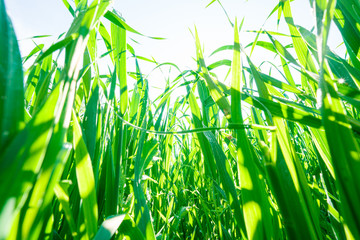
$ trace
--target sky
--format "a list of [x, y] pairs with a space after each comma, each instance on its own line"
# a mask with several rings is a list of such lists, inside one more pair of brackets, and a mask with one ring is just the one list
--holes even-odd
[[[152, 57], [158, 62], [171, 62], [177, 64], [181, 69], [196, 68], [196, 64], [193, 59], [196, 55], [194, 38], [191, 33], [196, 26], [201, 42], [204, 47], [204, 56], [208, 65], [222, 58], [231, 58], [231, 52], [210, 57], [211, 52], [224, 45], [229, 45], [233, 43], [233, 30], [220, 5], [216, 2], [206, 8], [207, 4], [212, 0], [183, 0], [179, 1], [171, 0], [114, 0], [114, 7], [122, 16], [131, 27], [146, 35], [166, 38], [166, 40], [155, 40], [129, 33], [129, 37], [137, 42], [129, 41], [139, 56]], [[59, 35], [68, 29], [73, 18], [60, 0], [5, 0], [6, 7], [14, 26], [20, 45], [22, 55], [28, 54], [35, 45], [29, 38], [36, 35], [54, 35], [48, 39], [48, 44], [54, 42]], [[256, 34], [246, 30], [259, 30], [263, 25], [268, 15], [277, 4], [279, 0], [221, 0], [232, 22], [237, 16], [239, 23], [244, 18], [244, 22], [240, 37], [240, 42], [244, 46], [253, 41]], [[296, 0], [291, 3], [295, 23], [305, 27], [310, 30], [314, 22], [310, 8], [309, 1], [303, 0]], [[264, 24], [264, 29], [288, 33], [287, 27], [283, 19], [278, 30], [276, 29], [277, 13]], [[258, 65], [268, 54], [262, 48], [252, 54], [252, 60]], [[338, 45], [341, 41], [336, 37], [331, 37], [330, 47]], [[40, 43], [47, 39], [40, 38], [33, 41]], [[150, 71], [151, 67], [147, 67], [145, 63], [144, 71]]]
[[[136, 50], [140, 51], [140, 55], [152, 56], [161, 61], [175, 61], [182, 65], [186, 65], [192, 58], [195, 52], [194, 41], [190, 31], [196, 26], [206, 50], [210, 52], [223, 45], [230, 44], [233, 38], [233, 31], [219, 4], [215, 3], [205, 9], [210, 0], [183, 0], [179, 1], [169, 0], [119, 0], [114, 3], [114, 8], [121, 13], [129, 25], [146, 35], [163, 37], [167, 40], [152, 40], [135, 36], [136, 40], [140, 41], [141, 46], [134, 46]], [[36, 35], [52, 35], [57, 36], [68, 29], [72, 21], [72, 17], [63, 4], [61, 0], [5, 0], [8, 12], [13, 22], [18, 39], [24, 39]], [[236, 16], [240, 20], [245, 17], [243, 29], [252, 30], [259, 29], [272, 9], [276, 6], [278, 0], [223, 0], [222, 3], [233, 22]], [[302, 25], [308, 26], [312, 25], [308, 2], [296, 0], [293, 4], [298, 11], [294, 11], [295, 19], [297, 18]], [[31, 41], [21, 41], [20, 43], [23, 54], [26, 54], [30, 47], [34, 46]], [[256, 34], [246, 33], [244, 42], [249, 42]], [[276, 25], [276, 16], [266, 24], [272, 27]]]

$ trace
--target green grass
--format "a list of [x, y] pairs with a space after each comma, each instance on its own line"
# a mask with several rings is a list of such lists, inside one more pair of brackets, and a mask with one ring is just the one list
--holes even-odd
[[[195, 28], [194, 35], [196, 69], [179, 69], [175, 63], [160, 64], [146, 57], [137, 55], [128, 41], [128, 33], [143, 35], [131, 27], [112, 9], [110, 0], [63, 2], [74, 18], [69, 30], [47, 49], [40, 43], [28, 55], [21, 57], [16, 37], [11, 22], [6, 13], [4, 1], [0, 0], [0, 31], [1, 35], [0, 86], [0, 239], [360, 239], [360, 148], [360, 123], [359, 119], [360, 99], [360, 4], [354, 0], [310, 0], [309, 5], [314, 11], [314, 29], [310, 31], [294, 23], [290, 1], [280, 1], [270, 12], [269, 18], [276, 18], [283, 21], [289, 31], [281, 33], [259, 29], [252, 43], [242, 43], [241, 30], [236, 19], [228, 19], [234, 31], [233, 45], [219, 46], [211, 55], [213, 60], [219, 52], [232, 51], [232, 59], [218, 59], [209, 65], [202, 47], [203, 41]], [[154, 99], [149, 98], [151, 90], [147, 76], [141, 69], [143, 61], [154, 65], [155, 69], [170, 68], [176, 71], [176, 76], [164, 79], [165, 85], [162, 93]], [[345, 57], [340, 56], [326, 45], [330, 29], [337, 27], [346, 49]], [[253, 50], [274, 54], [270, 69], [265, 69], [266, 61], [256, 66], [253, 56]], [[219, 67], [226, 68], [229, 74], [223, 79], [215, 74]], [[103, 61], [108, 63], [108, 72], [104, 75]], [[129, 64], [134, 64], [137, 69], [133, 72], [128, 69]], [[181, 89], [185, 89], [185, 95], [174, 94]], [[209, 4], [221, 3], [213, 0]]]

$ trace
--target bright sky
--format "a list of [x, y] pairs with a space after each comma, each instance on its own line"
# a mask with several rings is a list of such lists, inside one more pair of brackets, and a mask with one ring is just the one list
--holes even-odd
[[[222, 9], [218, 3], [213, 3], [210, 7], [204, 8], [212, 0], [182, 0], [178, 1], [162, 0], [117, 0], [114, 5], [115, 9], [120, 12], [128, 24], [143, 34], [153, 36], [166, 38], [166, 40], [154, 40], [132, 34], [129, 36], [136, 40], [139, 44], [129, 41], [139, 56], [154, 57], [157, 62], [172, 62], [178, 65], [182, 70], [196, 67], [193, 57], [195, 57], [195, 45], [193, 37], [190, 32], [196, 26], [202, 43], [205, 48], [205, 61], [209, 64], [225, 57], [231, 58], [231, 52], [226, 55], [219, 55], [211, 58], [207, 58], [213, 50], [224, 45], [229, 45], [233, 43], [233, 31]], [[66, 31], [70, 25], [73, 18], [60, 0], [5, 0], [8, 12], [13, 22], [18, 39], [25, 39], [35, 35], [53, 35], [51, 42], [55, 41], [57, 36]], [[240, 37], [240, 41], [244, 47], [255, 39], [255, 34], [244, 30], [259, 30], [269, 14], [279, 1], [277, 0], [221, 0], [223, 5], [232, 21], [237, 17], [240, 23], [244, 16], [244, 24]], [[310, 30], [314, 23], [310, 8], [309, 1], [298, 0], [292, 2], [292, 6], [295, 23]], [[22, 55], [27, 54], [36, 45], [30, 40], [20, 40]], [[276, 31], [277, 12], [265, 24], [265, 30]], [[260, 64], [266, 54], [263, 48], [253, 54], [252, 59], [256, 64]], [[289, 33], [283, 19], [278, 32]], [[335, 36], [330, 43], [331, 46], [336, 46], [341, 42]], [[37, 44], [42, 42], [46, 39], [36, 39]]]
[[[117, 0], [114, 6], [122, 15], [129, 25], [146, 35], [166, 37], [167, 40], [159, 41], [136, 37], [142, 46], [134, 46], [136, 50], [140, 51], [140, 55], [154, 56], [159, 61], [171, 61], [186, 66], [194, 55], [194, 41], [189, 29], [193, 30], [196, 25], [200, 35], [200, 39], [209, 53], [218, 47], [232, 42], [233, 32], [219, 4], [213, 3], [210, 7], [204, 8], [211, 0], [183, 0], [179, 1], [159, 0]], [[62, 0], [4, 0], [15, 27], [16, 33], [19, 39], [23, 39], [36, 35], [52, 35], [57, 36], [68, 29], [72, 20], [71, 15], [63, 5]], [[270, 12], [277, 4], [278, 0], [221, 0], [232, 21], [236, 16], [240, 20], [245, 17], [243, 29], [250, 30], [260, 28]], [[295, 21], [308, 28], [312, 25], [308, 1], [298, 1], [293, 3]], [[29, 41], [21, 41], [22, 52], [27, 54]], [[250, 42], [256, 34], [243, 33], [246, 42]], [[267, 24], [268, 28], [276, 26], [276, 15]]]

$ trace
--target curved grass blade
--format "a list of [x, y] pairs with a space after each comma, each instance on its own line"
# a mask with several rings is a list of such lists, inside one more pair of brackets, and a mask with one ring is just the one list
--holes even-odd
[[360, 11], [358, 2], [353, 0], [346, 1], [342, 0], [338, 0], [336, 3], [336, 8], [334, 11], [334, 17], [333, 19], [342, 36], [352, 64], [356, 69], [360, 69], [360, 57], [359, 52], [360, 46], [359, 41], [360, 43], [360, 32], [358, 28], [358, 25], [360, 21], [359, 15]]
[[123, 29], [136, 34], [147, 37], [154, 39], [161, 40], [165, 39], [164, 38], [156, 37], [152, 37], [146, 36], [137, 31], [131, 27], [127, 24], [125, 22], [119, 15], [113, 12], [109, 11], [107, 11], [104, 16], [107, 19], [114, 24], [118, 26]]
[[40, 55], [38, 57], [36, 61], [37, 62], [39, 63], [44, 59], [56, 51], [66, 47], [68, 45], [76, 39], [79, 35], [78, 33], [74, 33], [64, 38], [64, 39], [57, 42], [52, 45], [45, 51]]
[[196, 43], [197, 59], [201, 72], [199, 73], [205, 80], [208, 86], [210, 93], [210, 94], [225, 116], [230, 122], [231, 120], [231, 115], [230, 117], [231, 108], [229, 102], [225, 96], [222, 93], [219, 88], [214, 82], [210, 75], [206, 66], [201, 47], [200, 42], [196, 28], [195, 29], [195, 39]]
[[[274, 230], [271, 222], [270, 211], [269, 213], [270, 208], [267, 195], [265, 191], [262, 191], [264, 185], [260, 182], [263, 178], [256, 167], [255, 162], [259, 160], [255, 158], [254, 151], [251, 146], [244, 129], [235, 130], [237, 138], [237, 144], [236, 149], [241, 191], [242, 193], [242, 205], [248, 239], [270, 239]], [[243, 124], [241, 105], [242, 68], [240, 54], [239, 34], [237, 28], [237, 20], [235, 20], [234, 35], [234, 49], [232, 67], [231, 98], [231, 118], [233, 123]], [[205, 133], [210, 143], [209, 136]]]
[[358, 172], [360, 168], [360, 150], [359, 145], [354, 136], [350, 125], [345, 116], [345, 111], [333, 84], [325, 77], [325, 67], [327, 63], [325, 60], [326, 45], [329, 34], [330, 24], [335, 12], [335, 8], [336, 0], [325, 1], [323, 5], [313, 5], [316, 12], [318, 56], [320, 64], [321, 114], [331, 155], [340, 196], [341, 203], [341, 212], [344, 217], [345, 222], [344, 227], [350, 231], [349, 235], [356, 239], [360, 237], [360, 207], [357, 203], [360, 199], [360, 189], [358, 183], [360, 179]]
[[292, 16], [290, 5], [290, 1], [285, 1], [278, 4], [281, 5], [283, 11], [284, 17], [289, 29], [293, 42], [294, 48], [300, 63], [304, 68], [312, 72], [316, 73], [317, 71], [312, 57], [309, 50], [298, 29], [297, 29]]
[[94, 240], [110, 240], [117, 230], [122, 223], [127, 214], [121, 214], [119, 215], [110, 217], [105, 220], [102, 224], [100, 228], [94, 238]]
[[[278, 178], [289, 182], [286, 186], [286, 190], [292, 198], [284, 199], [284, 204], [281, 204], [282, 209], [286, 212], [291, 212], [290, 207], [302, 209], [296, 213], [299, 215], [295, 216], [290, 214], [286, 221], [291, 223], [296, 221], [302, 226], [291, 226], [287, 232], [292, 235], [290, 238], [297, 236], [298, 239], [306, 238], [309, 239], [317, 239], [321, 237], [320, 225], [318, 217], [318, 210], [315, 206], [311, 196], [306, 177], [298, 157], [295, 152], [295, 148], [290, 139], [290, 136], [287, 124], [284, 120], [277, 117], [272, 117], [268, 112], [264, 112], [270, 125], [275, 125], [277, 129], [277, 140], [280, 146], [281, 152], [278, 156], [282, 156], [276, 165], [282, 165], [283, 170], [282, 172], [278, 171]], [[247, 59], [256, 83], [260, 97], [270, 102], [273, 99], [269, 92], [270, 87], [268, 89], [255, 66], [252, 63], [248, 56]], [[285, 48], [281, 48], [284, 55], [289, 55]], [[307, 231], [300, 229], [306, 226]], [[273, 47], [278, 48], [276, 42]], [[288, 0], [285, 4], [289, 4]], [[292, 59], [295, 63], [296, 59]], [[272, 92], [276, 91], [272, 88]], [[293, 228], [295, 232], [291, 232]], [[281, 193], [282, 189], [278, 192]]]

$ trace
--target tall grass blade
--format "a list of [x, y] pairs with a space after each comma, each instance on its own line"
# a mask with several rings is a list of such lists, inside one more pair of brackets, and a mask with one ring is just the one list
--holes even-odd
[[329, 34], [330, 24], [335, 12], [336, 1], [330, 0], [322, 2], [314, 2], [314, 8], [316, 11], [318, 56], [320, 64], [320, 78], [321, 100], [321, 109], [323, 122], [331, 155], [340, 196], [342, 203], [341, 207], [345, 222], [345, 229], [348, 227], [352, 237], [356, 239], [360, 237], [359, 225], [360, 221], [360, 212], [359, 205], [355, 203], [360, 199], [360, 189], [356, 183], [360, 180], [356, 173], [359, 169], [360, 151], [358, 143], [354, 137], [351, 127], [345, 116], [345, 111], [333, 84], [330, 80], [333, 76], [326, 76], [324, 70], [327, 63], [325, 59], [326, 44]]
[[15, 33], [11, 21], [6, 12], [4, 0], [0, 0], [0, 32], [2, 37], [0, 41], [1, 46], [0, 49], [1, 58], [0, 63], [0, 120], [0, 151], [4, 151], [5, 147], [9, 145], [10, 141], [14, 138], [15, 134], [23, 127], [22, 123], [24, 120], [24, 101], [22, 96], [24, 96], [24, 87], [22, 65], [20, 53]]
[[87, 235], [88, 239], [92, 239], [95, 235], [97, 231], [98, 211], [98, 207], [96, 198], [95, 183], [91, 161], [90, 157], [88, 152], [82, 135], [81, 128], [77, 119], [76, 113], [73, 113], [72, 119], [74, 124], [73, 127], [73, 147], [75, 152], [76, 170], [77, 181], [79, 190], [80, 196], [83, 202], [83, 211], [86, 230]]
[[[240, 179], [240, 184], [242, 195], [242, 205], [248, 239], [270, 239], [273, 234], [274, 229], [271, 223], [270, 214], [270, 207], [267, 194], [260, 189], [264, 189], [264, 185], [260, 182], [263, 178], [256, 167], [255, 163], [257, 160], [246, 135], [245, 129], [235, 130], [237, 138], [237, 144], [236, 148], [237, 156], [238, 168]], [[237, 20], [235, 20], [234, 35], [234, 49], [232, 67], [231, 98], [231, 115], [232, 123], [236, 123], [243, 124], [241, 104], [242, 68], [240, 54], [240, 48], [239, 35], [237, 27]]]

